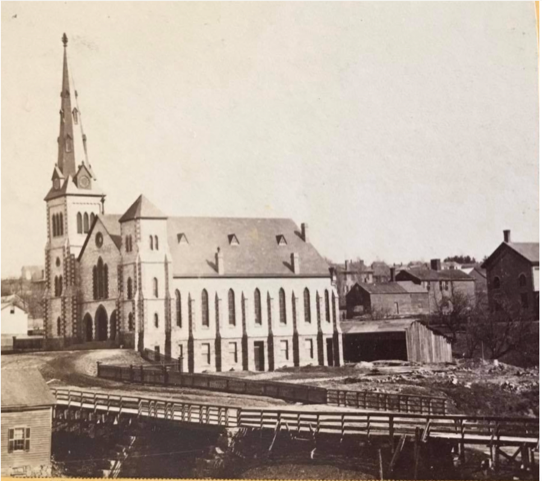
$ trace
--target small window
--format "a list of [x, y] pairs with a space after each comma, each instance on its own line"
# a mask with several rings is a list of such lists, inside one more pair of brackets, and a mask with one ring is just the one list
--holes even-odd
[[235, 234], [231, 234], [229, 235], [228, 236], [229, 244], [232, 246], [238, 246], [239, 244], [239, 242], [237, 237]]
[[231, 362], [235, 364], [238, 362], [238, 346], [236, 342], [230, 342], [229, 345], [229, 350]]
[[129, 277], [127, 280], [127, 297], [128, 299], [132, 299], [133, 295], [133, 290], [132, 279]]
[[73, 116], [73, 120], [75, 125], [78, 125], [78, 118], [79, 120], [78, 112], [77, 108], [74, 108], [72, 112]]
[[154, 250], [154, 240], [152, 235], [150, 235], [149, 238], [149, 242], [150, 250]]
[[157, 278], [153, 278], [153, 294], [155, 298], [158, 298], [159, 296], [158, 280]]
[[527, 293], [522, 293], [521, 296], [521, 303], [523, 308], [525, 309], [529, 308], [529, 298]]
[[158, 313], [155, 313], [154, 316], [154, 322], [155, 328], [159, 328], [159, 318]]
[[177, 327], [182, 327], [182, 311], [181, 294], [179, 290], [175, 290], [175, 297], [176, 317], [176, 323]]
[[234, 292], [231, 288], [228, 293], [228, 303], [229, 321], [229, 325], [234, 326], [236, 325], [236, 317], [235, 300], [235, 296]]
[[330, 323], [331, 322], [330, 311], [330, 303], [329, 294], [328, 290], [325, 290], [325, 314], [326, 322]]
[[77, 214], [77, 232], [78, 234], [82, 234], [83, 232], [83, 228], [82, 221], [83, 223], [82, 216], [82, 215], [79, 211]]
[[527, 283], [527, 279], [525, 275], [526, 274], [521, 274], [518, 279], [519, 286], [522, 287], [526, 287]]
[[287, 242], [284, 236], [285, 235], [277, 235], [276, 237], [277, 245], [280, 246], [286, 246], [287, 244]]
[[57, 319], [57, 336], [60, 337], [62, 333], [62, 330], [61, 319], [59, 316]]
[[210, 345], [209, 343], [205, 343], [201, 345], [202, 349], [201, 348], [202, 356], [202, 360], [203, 364], [208, 365], [210, 365], [211, 361], [211, 352]]
[[261, 294], [259, 289], [255, 289], [254, 296], [254, 300], [255, 320], [255, 324], [258, 325], [262, 325], [262, 315], [261, 298]]
[[305, 348], [307, 355], [310, 359], [314, 359], [314, 349], [313, 340], [311, 339], [306, 339], [305, 342]]
[[285, 292], [283, 288], [282, 287], [279, 291], [279, 320], [280, 324], [285, 325], [287, 324], [286, 300]]
[[158, 236], [154, 236], [154, 238], [155, 250], [159, 250], [159, 243]]
[[310, 297], [310, 293], [307, 287], [304, 290], [304, 308], [305, 322], [307, 323], [311, 323], [311, 312]]
[[90, 215], [90, 226], [91, 228], [93, 224], [96, 216], [94, 215], [96, 214], [92, 213]]
[[15, 308], [16, 307], [12, 306], [10, 308], [10, 314], [15, 314]]
[[95, 242], [97, 247], [100, 248], [102, 247], [103, 243], [103, 234], [100, 232], [98, 232], [95, 237]]
[[84, 233], [88, 233], [89, 229], [89, 217], [88, 213], [84, 213], [83, 220], [83, 231]]
[[8, 452], [28, 452], [30, 449], [30, 428], [24, 427], [17, 427], [12, 429], [8, 429]]
[[188, 241], [186, 235], [183, 233], [179, 233], [181, 234], [177, 234], [178, 245], [179, 244], [188, 244]]
[[68, 153], [72, 152], [73, 148], [73, 141], [70, 135], [68, 135], [65, 140], [65, 149], [67, 153]]
[[288, 341], [286, 340], [281, 340], [280, 343], [280, 350], [282, 359], [286, 361], [289, 360], [289, 348]]
[[496, 275], [493, 279], [493, 283], [492, 284], [494, 289], [499, 289], [501, 286], [501, 281], [499, 277], [497, 276]]
[[57, 267], [60, 267], [61, 262], [59, 257], [57, 257], [55, 263]]
[[202, 318], [202, 326], [205, 327], [209, 327], [209, 305], [208, 294], [205, 288], [202, 292], [202, 304], [201, 308]]
[[134, 322], [134, 316], [132, 312], [130, 312], [128, 316], [128, 327], [129, 331], [134, 331], [135, 327]]

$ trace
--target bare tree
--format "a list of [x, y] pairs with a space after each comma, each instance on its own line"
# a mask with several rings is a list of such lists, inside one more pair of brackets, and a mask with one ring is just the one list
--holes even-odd
[[433, 294], [435, 300], [436, 310], [429, 317], [430, 324], [437, 324], [446, 327], [449, 331], [452, 337], [452, 343], [457, 342], [457, 333], [467, 325], [473, 309], [473, 299], [461, 290], [454, 288], [453, 282], [449, 294], [444, 294], [438, 299], [436, 293]]

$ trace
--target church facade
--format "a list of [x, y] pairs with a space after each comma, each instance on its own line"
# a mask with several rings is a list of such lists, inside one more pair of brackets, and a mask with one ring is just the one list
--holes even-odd
[[48, 348], [63, 348], [83, 344], [90, 348], [114, 345], [150, 352], [157, 359], [179, 359], [185, 371], [272, 370], [285, 366], [342, 365], [342, 337], [339, 324], [337, 291], [328, 264], [311, 244], [307, 224], [298, 227], [291, 219], [182, 217], [167, 216], [142, 194], [122, 215], [105, 214], [105, 197], [87, 157], [87, 144], [75, 91], [68, 80], [67, 39], [63, 36], [64, 50], [58, 157], [53, 172], [51, 189], [45, 198], [47, 209], [45, 328]]

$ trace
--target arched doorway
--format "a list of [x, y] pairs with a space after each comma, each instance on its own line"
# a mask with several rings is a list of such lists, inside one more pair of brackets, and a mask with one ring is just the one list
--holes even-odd
[[85, 341], [88, 342], [92, 341], [93, 337], [93, 327], [92, 323], [93, 323], [91, 315], [88, 312], [84, 317], [83, 321], [83, 325], [85, 330]]
[[104, 307], [100, 305], [97, 310], [95, 315], [96, 323], [96, 337], [98, 341], [103, 341], [107, 340], [107, 336], [108, 318], [107, 313]]
[[116, 339], [117, 329], [117, 314], [116, 310], [114, 310], [111, 315], [110, 320], [110, 337], [109, 335], [110, 340], [114, 340]]

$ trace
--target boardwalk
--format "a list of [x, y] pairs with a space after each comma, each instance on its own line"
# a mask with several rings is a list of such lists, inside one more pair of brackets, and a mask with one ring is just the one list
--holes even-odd
[[[240, 408], [223, 405], [163, 400], [150, 397], [138, 397], [111, 395], [105, 392], [53, 389], [57, 402], [57, 407], [64, 407], [96, 414], [126, 415], [169, 420], [177, 422], [233, 428], [248, 428], [291, 431], [299, 433], [324, 434], [361, 437], [388, 436], [392, 442], [396, 436], [416, 437], [421, 435], [423, 441], [432, 438], [447, 439], [460, 445], [477, 444], [501, 447], [508, 446], [538, 448], [539, 438], [539, 420], [531, 418], [508, 418], [453, 415], [421, 415], [400, 413], [358, 412], [352, 410], [316, 411], [309, 409], [268, 408], [264, 409]], [[62, 410], [57, 409], [57, 417], [62, 415]]]

